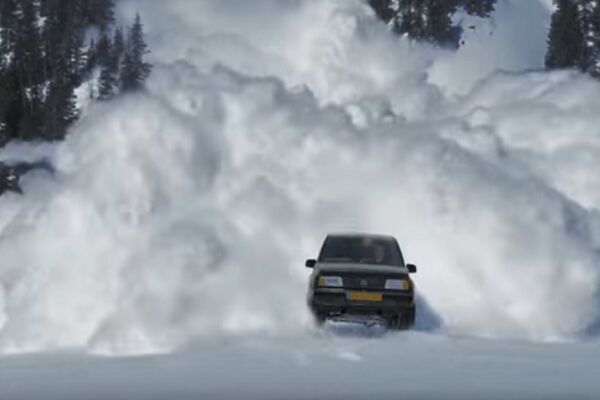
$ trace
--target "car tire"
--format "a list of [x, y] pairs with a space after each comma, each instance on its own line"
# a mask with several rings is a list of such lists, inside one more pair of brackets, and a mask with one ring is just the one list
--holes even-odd
[[388, 320], [388, 325], [389, 329], [396, 330], [402, 330], [404, 325], [402, 316], [401, 315], [397, 315]]
[[413, 305], [410, 309], [408, 314], [406, 315], [407, 323], [407, 329], [409, 329], [413, 327], [415, 323], [416, 317], [416, 307]]
[[407, 313], [395, 316], [388, 321], [388, 325], [390, 329], [397, 330], [407, 330], [412, 328], [415, 322], [416, 312], [415, 308], [416, 307], [412, 306]]
[[314, 317], [315, 324], [319, 327], [323, 326], [326, 321], [326, 317], [325, 316], [321, 314], [316, 313], [315, 312]]

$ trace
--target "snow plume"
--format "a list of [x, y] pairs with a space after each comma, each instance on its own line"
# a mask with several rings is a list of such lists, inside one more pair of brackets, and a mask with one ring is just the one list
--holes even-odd
[[[600, 155], [599, 84], [573, 72], [496, 72], [471, 86], [464, 97], [446, 97], [459, 57], [445, 70], [449, 53], [392, 36], [361, 1], [182, 1], [156, 2], [128, 0], [120, 4], [124, 16], [140, 11], [146, 23], [155, 69], [145, 92], [93, 106], [64, 142], [51, 147], [13, 145], [3, 150], [2, 159], [48, 156], [56, 168], [55, 174], [31, 173], [22, 180], [26, 195], [7, 194], [0, 198], [0, 347], [4, 353], [74, 347], [112, 354], [170, 351], [195, 337], [239, 334], [304, 335], [311, 327], [305, 304], [307, 274], [302, 261], [316, 254], [324, 235], [331, 231], [367, 231], [396, 235], [410, 261], [419, 265], [417, 288], [441, 322], [441, 330], [462, 334], [545, 340], [582, 337], [598, 320], [599, 301], [600, 183], [595, 172]], [[533, 7], [506, 0], [515, 13]], [[510, 26], [510, 18], [495, 23]]]

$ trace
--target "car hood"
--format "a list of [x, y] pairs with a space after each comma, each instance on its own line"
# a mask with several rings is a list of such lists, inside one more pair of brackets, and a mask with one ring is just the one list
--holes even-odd
[[317, 263], [314, 268], [320, 272], [331, 273], [353, 273], [376, 274], [396, 274], [401, 275], [409, 273], [407, 267], [366, 264], [354, 263]]

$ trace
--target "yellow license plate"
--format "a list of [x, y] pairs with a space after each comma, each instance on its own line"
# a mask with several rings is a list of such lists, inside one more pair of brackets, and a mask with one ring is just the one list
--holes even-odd
[[354, 301], [361, 301], [378, 302], [382, 302], [383, 298], [382, 293], [364, 292], [359, 292], [353, 291], [348, 293], [348, 299]]

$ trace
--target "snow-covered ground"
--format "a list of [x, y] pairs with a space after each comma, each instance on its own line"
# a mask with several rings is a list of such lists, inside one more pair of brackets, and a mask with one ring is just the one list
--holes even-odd
[[487, 399], [498, 400], [597, 399], [600, 388], [597, 372], [600, 365], [600, 346], [596, 343], [528, 344], [513, 342], [481, 340], [417, 333], [384, 334], [380, 331], [337, 327], [322, 333], [293, 338], [246, 337], [242, 338], [214, 338], [194, 344], [173, 354], [126, 358], [94, 358], [76, 353], [39, 356], [7, 357], [0, 364], [0, 381], [3, 399], [22, 400], [70, 400], [229, 399], [266, 400], [358, 399]]
[[[404, 394], [417, 398], [469, 396], [484, 397], [593, 398], [600, 390], [593, 373], [598, 370], [600, 311], [600, 113], [600, 83], [573, 71], [542, 72], [546, 33], [551, 11], [548, 0], [500, 0], [492, 20], [465, 18], [465, 45], [455, 53], [394, 37], [360, 0], [172, 0], [168, 1], [120, 0], [118, 13], [128, 22], [138, 10], [143, 16], [155, 67], [145, 92], [89, 107], [66, 141], [56, 145], [11, 145], [0, 152], [0, 160], [49, 158], [56, 167], [56, 175], [30, 173], [23, 181], [26, 197], [10, 194], [0, 198], [0, 354], [0, 399], [128, 399], [265, 397], [282, 398], [345, 398]], [[330, 231], [366, 231], [396, 235], [408, 260], [420, 266], [416, 279], [422, 309], [419, 333], [383, 334], [343, 326], [316, 333], [305, 306], [307, 272], [303, 260], [315, 256], [323, 236]]]

